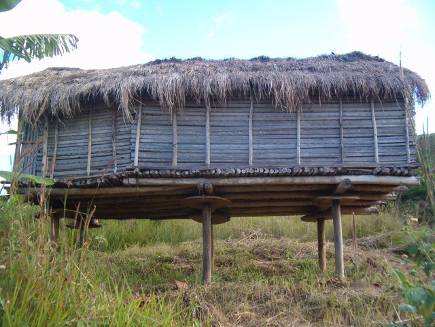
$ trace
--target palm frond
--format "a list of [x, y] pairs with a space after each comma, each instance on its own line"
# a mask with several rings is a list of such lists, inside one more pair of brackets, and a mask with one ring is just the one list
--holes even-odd
[[14, 59], [23, 59], [29, 62], [34, 58], [41, 59], [47, 57], [51, 57], [63, 54], [77, 48], [78, 38], [71, 34], [35, 34], [33, 35], [25, 35], [7, 38], [0, 37], [0, 49], [3, 53], [0, 52], [0, 69]]
[[21, 2], [21, 0], [0, 0], [0, 12], [7, 11], [13, 9], [17, 4]]

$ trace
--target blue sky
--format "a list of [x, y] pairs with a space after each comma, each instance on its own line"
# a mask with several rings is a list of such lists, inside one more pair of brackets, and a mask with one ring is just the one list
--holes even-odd
[[[85, 68], [103, 68], [141, 63], [157, 58], [177, 57], [184, 58], [199, 56], [207, 58], [223, 58], [230, 57], [249, 58], [261, 55], [276, 57], [304, 57], [333, 52], [340, 53], [358, 50], [398, 63], [400, 51], [404, 66], [415, 71], [427, 80], [430, 88], [435, 92], [435, 0], [316, 0], [294, 1], [235, 0], [205, 1], [186, 0], [180, 1], [158, 0], [131, 1], [123, 0], [23, 0], [14, 10], [0, 14], [0, 29], [3, 36], [31, 33], [74, 33], [80, 38], [79, 50], [65, 56], [28, 63], [19, 62], [12, 65], [0, 75], [0, 79], [14, 77], [40, 70], [50, 66], [71, 66]], [[429, 119], [429, 130], [435, 133], [435, 101], [431, 101], [417, 113], [417, 128], [420, 132], [424, 123]], [[0, 169], [6, 168], [12, 151], [4, 135], [0, 140]], [[1, 124], [0, 132], [9, 127]]]
[[[185, 0], [181, 1], [167, 1], [157, 0], [133, 1], [113, 0], [109, 1], [71, 0], [61, 1], [67, 9], [96, 11], [104, 13], [117, 12], [137, 23], [143, 25], [146, 30], [143, 39], [146, 50], [156, 57], [191, 57], [198, 56], [218, 58], [225, 57], [252, 57], [261, 54], [272, 56], [308, 56], [335, 51], [348, 50], [346, 35], [340, 14], [340, 7], [343, 1], [325, 0], [291, 1], [276, 0], [272, 1], [257, 0], [241, 1], [228, 0], [212, 1]], [[390, 11], [394, 13], [394, 5], [408, 6], [417, 12], [421, 26], [420, 31], [428, 42], [435, 45], [435, 1], [426, 0], [406, 1], [395, 0], [385, 2], [387, 6], [393, 6]], [[368, 2], [368, 12], [386, 8], [378, 5], [383, 0]], [[407, 18], [406, 13], [393, 22], [399, 27], [410, 23], [398, 20]], [[376, 24], [369, 15], [364, 17], [366, 24]], [[358, 15], [358, 12], [353, 12], [352, 15]], [[392, 22], [388, 19], [387, 24]], [[381, 22], [379, 28], [383, 27]]]

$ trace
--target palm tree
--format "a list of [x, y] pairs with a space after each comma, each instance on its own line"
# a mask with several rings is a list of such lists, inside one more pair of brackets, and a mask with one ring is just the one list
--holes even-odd
[[[23, 59], [29, 62], [33, 59], [41, 59], [47, 57], [51, 57], [65, 53], [77, 48], [78, 38], [71, 34], [33, 34], [31, 35], [24, 35], [7, 38], [0, 36], [0, 70], [13, 60], [18, 60]], [[7, 11], [13, 9], [22, 0], [0, 0], [0, 12]]]

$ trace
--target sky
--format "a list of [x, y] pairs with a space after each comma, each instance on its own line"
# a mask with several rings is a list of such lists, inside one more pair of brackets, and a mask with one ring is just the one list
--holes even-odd
[[[63, 56], [26, 63], [21, 61], [12, 64], [0, 74], [0, 79], [9, 78], [27, 74], [53, 66], [89, 68], [105, 68], [144, 63], [152, 59], [173, 57], [184, 58], [198, 57], [211, 58], [250, 58], [262, 55], [273, 57], [304, 57], [332, 53], [344, 53], [356, 50], [381, 57], [398, 64], [401, 53], [402, 65], [420, 74], [435, 94], [435, 0], [276, 0], [227, 0], [213, 1], [185, 0], [181, 1], [169, 0], [23, 0], [15, 9], [0, 14], [0, 36], [7, 37], [21, 34], [42, 33], [73, 33], [80, 39], [78, 50]], [[419, 134], [425, 125], [431, 132], [435, 132], [435, 100], [417, 109], [416, 126]], [[12, 140], [11, 136], [3, 135], [0, 139], [0, 170], [9, 169], [14, 148], [8, 145]], [[0, 123], [0, 132], [10, 129], [5, 123]]]

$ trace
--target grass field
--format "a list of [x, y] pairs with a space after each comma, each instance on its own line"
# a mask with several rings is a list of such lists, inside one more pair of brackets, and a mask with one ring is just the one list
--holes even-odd
[[[103, 222], [103, 228], [90, 231], [84, 248], [79, 249], [74, 246], [75, 233], [62, 227], [62, 237], [58, 251], [48, 240], [48, 219], [33, 220], [37, 208], [13, 199], [1, 206], [0, 234], [2, 245], [0, 259], [0, 322], [5, 326], [113, 326], [195, 326], [204, 325], [283, 326], [302, 325], [335, 326], [339, 325], [380, 326], [391, 322], [415, 317], [398, 312], [398, 306], [402, 301], [397, 280], [391, 270], [396, 267], [407, 274], [411, 269], [410, 263], [391, 250], [407, 240], [402, 229], [403, 225], [393, 207], [378, 215], [357, 217], [358, 248], [354, 250], [349, 240], [351, 236], [351, 217], [344, 217], [345, 257], [347, 280], [342, 282], [334, 278], [333, 246], [329, 242], [327, 251], [328, 271], [321, 276], [317, 265], [315, 224], [302, 223], [297, 217], [240, 218], [216, 227], [215, 262], [212, 285], [205, 287], [201, 285], [201, 225], [192, 221], [143, 221]], [[332, 239], [331, 223], [327, 222], [327, 238]]]

